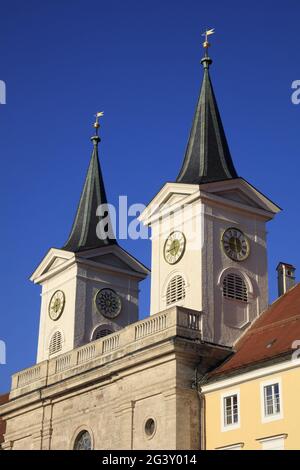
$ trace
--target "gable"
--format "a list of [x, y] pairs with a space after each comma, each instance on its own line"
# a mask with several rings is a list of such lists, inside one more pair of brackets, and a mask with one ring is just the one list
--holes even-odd
[[146, 208], [138, 218], [139, 221], [143, 222], [144, 225], [149, 225], [158, 218], [165, 215], [171, 211], [179, 209], [183, 205], [191, 198], [195, 197], [199, 192], [199, 186], [193, 184], [171, 183], [166, 183], [164, 186], [149, 204]]
[[171, 193], [168, 198], [165, 199], [165, 201], [163, 201], [163, 206], [170, 206], [179, 202], [187, 195], [183, 193]]
[[89, 258], [91, 261], [100, 263], [126, 270], [128, 270], [129, 267], [127, 263], [126, 263], [118, 257], [111, 253], [110, 253], [90, 258]]
[[59, 266], [65, 262], [65, 259], [59, 258], [55, 258], [48, 268], [48, 272], [49, 271]]
[[51, 276], [59, 272], [74, 261], [74, 254], [66, 251], [54, 248], [51, 248], [39, 265], [33, 273], [29, 279], [35, 283], [42, 277], [50, 275]]
[[215, 194], [229, 200], [247, 205], [256, 208], [263, 208], [262, 206], [256, 203], [256, 202], [239, 190], [230, 190], [228, 191], [223, 191], [213, 193]]
[[203, 184], [199, 187], [202, 194], [210, 195], [211, 198], [218, 198], [220, 202], [222, 201], [228, 201], [227, 204], [231, 201], [236, 205], [243, 206], [245, 209], [247, 206], [252, 213], [256, 211], [262, 215], [268, 220], [281, 210], [280, 207], [249, 183], [242, 178], [238, 178], [230, 180], [222, 181], [214, 183]]
[[77, 254], [63, 250], [56, 249], [52, 248], [47, 254], [29, 279], [35, 283], [42, 283], [46, 278], [54, 276], [54, 275], [78, 262], [88, 262], [105, 264], [110, 266], [114, 269], [130, 270], [135, 273], [135, 275], [142, 279], [146, 277], [149, 273], [149, 269], [130, 255], [123, 249], [117, 245], [113, 245], [77, 253]]

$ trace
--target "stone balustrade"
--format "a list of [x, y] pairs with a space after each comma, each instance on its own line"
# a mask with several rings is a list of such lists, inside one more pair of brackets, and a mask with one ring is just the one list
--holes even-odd
[[41, 372], [41, 366], [39, 365], [34, 367], [33, 367], [22, 372], [18, 375], [17, 382], [17, 388], [20, 388], [33, 382], [34, 382], [40, 378]]
[[124, 349], [135, 351], [149, 343], [153, 344], [169, 337], [179, 336], [197, 340], [202, 340], [202, 313], [195, 311], [179, 307], [174, 307], [130, 325], [119, 331], [68, 352], [55, 356], [32, 367], [13, 375], [12, 382], [12, 390], [10, 396], [11, 399], [37, 389], [59, 381], [63, 375], [68, 376], [73, 376], [80, 372], [79, 367], [95, 367], [95, 361], [101, 359], [100, 366], [106, 358], [109, 363], [112, 354], [122, 356]]
[[138, 322], [135, 327], [135, 340], [137, 340], [149, 335], [150, 335], [163, 330], [167, 328], [167, 320], [168, 316], [167, 313], [161, 313], [163, 314], [158, 314], [151, 317], [146, 320]]

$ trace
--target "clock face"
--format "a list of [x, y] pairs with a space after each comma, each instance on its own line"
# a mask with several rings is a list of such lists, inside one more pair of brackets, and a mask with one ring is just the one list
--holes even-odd
[[241, 230], [234, 228], [228, 228], [224, 233], [222, 237], [222, 243], [223, 249], [226, 255], [231, 259], [235, 261], [242, 261], [246, 259], [249, 255], [250, 251], [250, 247], [249, 242], [247, 238]]
[[97, 292], [95, 299], [95, 302], [98, 310], [102, 315], [108, 318], [115, 318], [120, 314], [122, 306], [121, 299], [113, 289], [105, 288]]
[[55, 321], [59, 319], [63, 312], [65, 304], [65, 295], [63, 291], [59, 290], [57, 290], [52, 296], [49, 305], [49, 315], [52, 320]]
[[170, 234], [165, 243], [164, 248], [164, 257], [167, 263], [174, 264], [178, 262], [182, 257], [184, 253], [186, 242], [185, 235], [179, 231], [175, 231]]

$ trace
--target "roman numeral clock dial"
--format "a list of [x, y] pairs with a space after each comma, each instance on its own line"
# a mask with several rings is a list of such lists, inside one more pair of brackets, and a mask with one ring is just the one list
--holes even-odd
[[249, 242], [247, 238], [242, 231], [236, 228], [228, 228], [224, 233], [221, 240], [222, 244], [223, 250], [228, 257], [234, 261], [243, 261], [249, 257], [250, 251], [250, 247]]
[[164, 257], [166, 262], [171, 265], [177, 263], [182, 257], [184, 253], [185, 249], [186, 241], [185, 237], [183, 233], [179, 231], [175, 231], [170, 234], [165, 243], [164, 248]]

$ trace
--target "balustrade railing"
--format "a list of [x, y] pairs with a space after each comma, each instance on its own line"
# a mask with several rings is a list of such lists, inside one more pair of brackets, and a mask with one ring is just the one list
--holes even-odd
[[167, 328], [167, 313], [165, 313], [157, 316], [153, 316], [153, 317], [138, 323], [135, 327], [135, 340], [137, 340], [144, 337], [158, 332], [163, 330]]
[[95, 344], [94, 343], [81, 348], [77, 353], [77, 364], [81, 364], [88, 361], [94, 357], [95, 356], [96, 348]]
[[38, 364], [38, 366], [36, 366], [26, 370], [19, 373], [17, 383], [17, 388], [20, 388], [38, 380], [40, 378], [41, 374], [41, 368]]
[[42, 380], [44, 379], [46, 384], [47, 376], [51, 383], [55, 382], [55, 375], [75, 368], [108, 353], [117, 351], [139, 341], [144, 340], [151, 336], [158, 335], [163, 332], [168, 333], [173, 336], [178, 334], [185, 328], [185, 337], [189, 330], [194, 339], [196, 334], [201, 336], [201, 313], [178, 307], [174, 307], [124, 328], [124, 329], [69, 352], [50, 359], [14, 375], [13, 380], [12, 390], [18, 389]]

